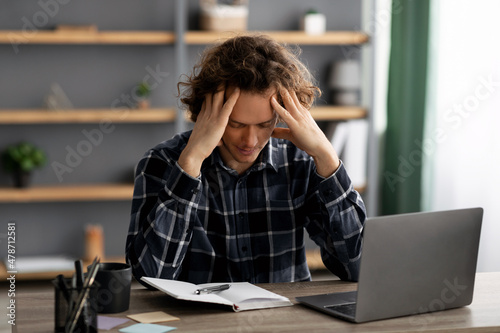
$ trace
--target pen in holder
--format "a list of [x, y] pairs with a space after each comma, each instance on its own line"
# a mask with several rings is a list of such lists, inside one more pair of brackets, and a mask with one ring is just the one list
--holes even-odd
[[75, 285], [71, 283], [73, 279], [66, 279], [59, 275], [56, 279], [52, 281], [55, 287], [55, 332], [70, 333], [91, 333], [98, 332], [97, 325], [97, 299], [98, 283], [92, 283], [90, 286], [86, 285]]

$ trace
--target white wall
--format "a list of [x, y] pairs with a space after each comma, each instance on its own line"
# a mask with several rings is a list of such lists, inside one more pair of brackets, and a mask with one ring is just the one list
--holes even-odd
[[428, 97], [428, 112], [426, 134], [424, 200], [424, 209], [429, 210], [438, 210], [479, 206], [485, 209], [481, 239], [478, 267], [478, 271], [500, 271], [500, 197], [499, 193], [500, 183], [499, 167], [500, 159], [500, 48], [498, 41], [500, 29], [500, 21], [497, 16], [500, 11], [500, 2], [495, 0], [460, 1], [454, 0], [443, 0], [438, 2], [432, 2], [431, 40]]

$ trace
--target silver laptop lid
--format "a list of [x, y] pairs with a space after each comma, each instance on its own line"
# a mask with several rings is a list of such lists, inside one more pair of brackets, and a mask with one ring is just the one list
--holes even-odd
[[404, 214], [371, 218], [366, 221], [364, 232], [370, 236], [364, 238], [363, 251], [361, 260], [355, 321], [359, 322], [441, 310], [468, 305], [472, 300], [481, 225], [483, 212], [482, 207], [458, 210]]

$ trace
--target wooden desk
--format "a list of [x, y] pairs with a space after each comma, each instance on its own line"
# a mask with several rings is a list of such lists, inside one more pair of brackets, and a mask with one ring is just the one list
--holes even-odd
[[[181, 320], [162, 324], [177, 327], [174, 332], [299, 332], [451, 332], [500, 332], [500, 273], [479, 273], [477, 276], [473, 303], [467, 307], [433, 313], [358, 324], [353, 324], [342, 321], [299, 305], [288, 307], [248, 311], [237, 313], [217, 306], [176, 301], [158, 291], [151, 291], [144, 289], [133, 289], [130, 308], [127, 312], [112, 315], [116, 317], [125, 317], [125, 315], [160, 310], [181, 318]], [[32, 294], [20, 294], [17, 298], [17, 332], [53, 332], [54, 307], [53, 293], [34, 293]], [[295, 303], [294, 297], [329, 292], [349, 291], [356, 289], [356, 284], [339, 281], [320, 281], [314, 282], [267, 284], [259, 285], [267, 289], [290, 298]], [[136, 323], [131, 321], [108, 332], [118, 332], [118, 329]]]

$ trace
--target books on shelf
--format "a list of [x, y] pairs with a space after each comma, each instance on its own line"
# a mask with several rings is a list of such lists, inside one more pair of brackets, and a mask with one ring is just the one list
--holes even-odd
[[366, 176], [367, 168], [368, 121], [364, 119], [360, 119], [358, 120], [351, 120], [347, 122], [335, 123], [330, 124], [326, 132], [327, 137], [331, 138], [331, 142], [338, 155], [343, 162], [354, 187], [362, 187], [366, 185], [367, 180]]
[[181, 281], [146, 277], [142, 277], [141, 280], [161, 291], [176, 299], [188, 301], [211, 303], [226, 305], [232, 308], [236, 312], [255, 309], [289, 306], [293, 305], [288, 298], [274, 293], [247, 282], [235, 282], [227, 283], [230, 287], [228, 289], [207, 294], [197, 294], [196, 291], [204, 288], [218, 286], [226, 283], [210, 283], [197, 285], [190, 283]]

